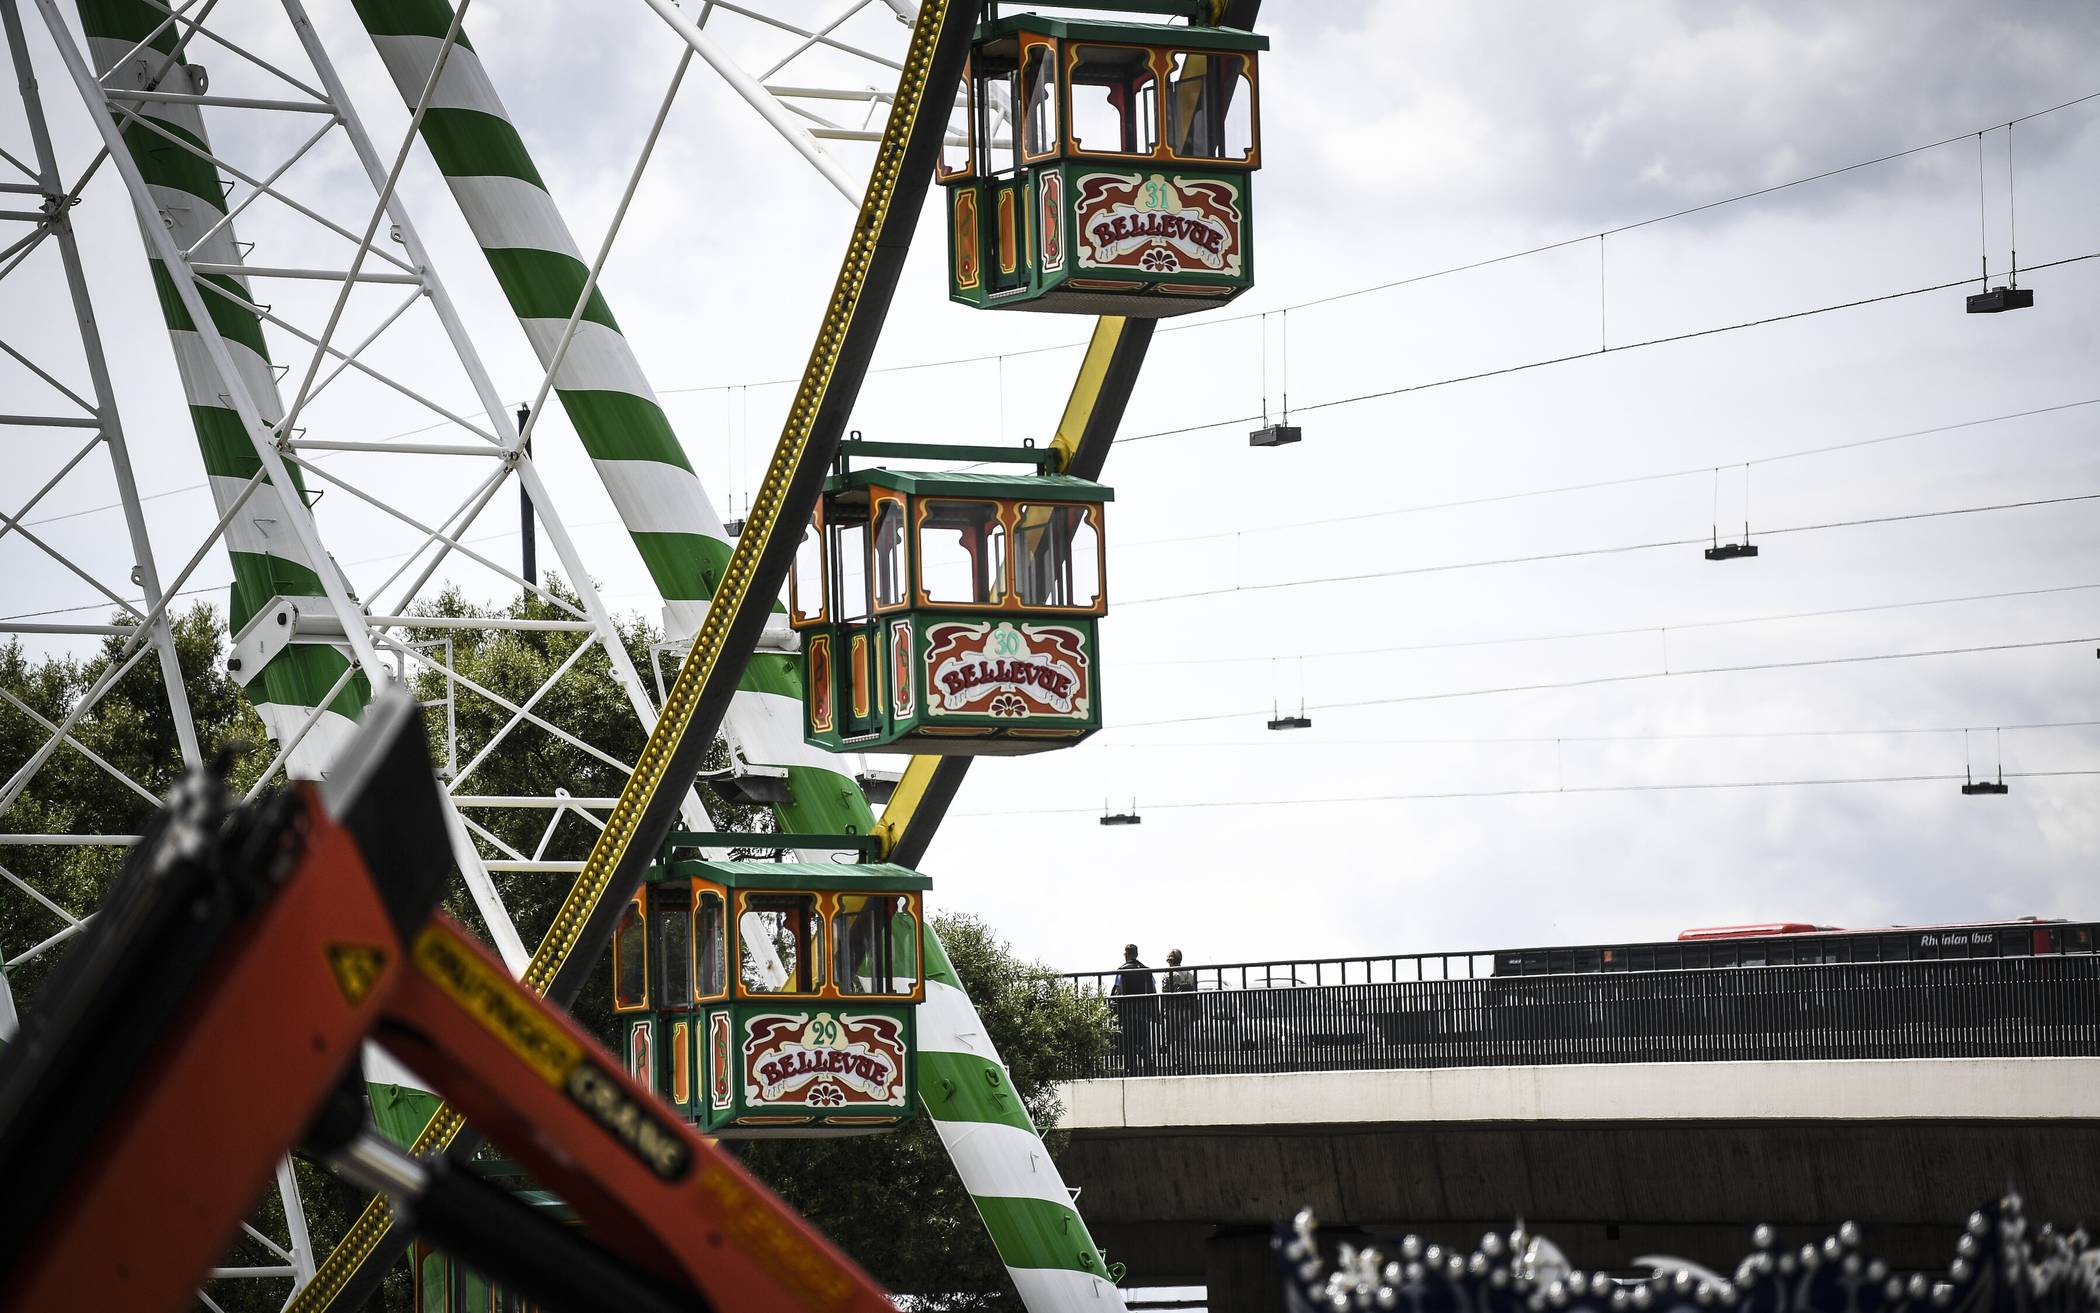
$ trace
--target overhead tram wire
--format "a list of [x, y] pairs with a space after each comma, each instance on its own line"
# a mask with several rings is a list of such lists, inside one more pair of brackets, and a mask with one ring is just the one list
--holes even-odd
[[[1850, 777], [1810, 777], [1769, 780], [1641, 783], [1350, 795], [1286, 799], [1268, 798], [1145, 803], [1145, 811], [1269, 808], [1402, 802], [1667, 792], [1692, 792], [1921, 783], [1961, 783], [1965, 777], [1959, 774], [1916, 774]], [[962, 818], [1001, 819], [1015, 816], [1096, 814], [1098, 808], [1087, 807], [1018, 808], [957, 814]], [[2003, 773], [2005, 779], [2083, 778], [2100, 776], [2100, 768]]]
[[1376, 646], [1308, 652], [1241, 656], [1177, 658], [1119, 661], [1120, 666], [1133, 668], [1249, 664], [1289, 659], [1306, 660], [1336, 659], [1388, 654], [1520, 645], [1529, 643], [1644, 636], [1696, 630], [1824, 618], [1967, 603], [2047, 596], [2100, 589], [2100, 581], [1900, 602], [1865, 604], [1797, 612], [1580, 631]]
[[[1120, 541], [1118, 551], [1147, 546], [1211, 540], [1505, 503], [1542, 497], [1609, 489], [1711, 474], [1711, 463], [1692, 467], [1511, 492], [1489, 494], [1446, 501], [1282, 522], [1275, 524], [1168, 537]], [[1723, 461], [1727, 467], [1765, 465], [1957, 431], [1987, 425], [2100, 405], [2100, 396], [1879, 436], [1833, 443], [1765, 456]]]
[[[1319, 576], [1132, 599], [1116, 604], [1123, 608], [1154, 603], [1189, 600], [1235, 593], [1266, 591], [1500, 566], [1519, 565], [1694, 545], [1707, 541], [1703, 536], [1501, 558], [1410, 567], [1347, 575]], [[2100, 492], [2061, 497], [1897, 514], [1760, 530], [1761, 537], [1878, 525], [2100, 500]], [[1761, 617], [1742, 620], [1702, 622], [1582, 634], [1550, 635], [1494, 641], [1503, 642], [1545, 641], [1556, 638], [1602, 637], [1667, 629], [1709, 627], [1738, 623], [1758, 623]], [[26, 620], [93, 609], [109, 604], [99, 602], [3, 616], [0, 621]], [[2057, 589], [2026, 590], [1943, 600], [1947, 602], [1985, 600], [2058, 591], [2071, 591], [2096, 585], [2072, 585]], [[1873, 607], [1847, 608], [1772, 619], [1807, 618], [1818, 615], [1941, 604], [1930, 601]], [[518, 536], [514, 530], [461, 540], [478, 544]], [[189, 588], [172, 595], [186, 596], [228, 586], [224, 583]], [[397, 559], [399, 553], [347, 562], [354, 565]], [[1415, 650], [1407, 648], [1374, 648], [1369, 652]], [[606, 522], [584, 522], [575, 528], [593, 527]]]
[[[1323, 410], [1510, 375], [1553, 366], [1691, 340], [1869, 306], [1944, 291], [1976, 282], [1974, 275], [1925, 286], [1631, 342], [1622, 345], [1596, 348], [1506, 366], [1295, 406], [1298, 412]], [[1118, 445], [1203, 432], [1215, 428], [1240, 426], [1259, 417], [1243, 415], [1119, 438]], [[2030, 266], [2032, 272], [2100, 258], [2100, 250]]]
[[1909, 737], [1990, 731], [2019, 732], [2100, 727], [2100, 720], [2069, 720], [2001, 724], [1732, 731], [1695, 731], [1494, 736], [1432, 736], [1365, 739], [1298, 737], [1221, 740], [1152, 742], [1104, 745], [1132, 751], [1208, 750], [1246, 748], [1266, 750], [1275, 746], [1325, 747], [1468, 746], [1672, 742], [1713, 742], [1872, 737]]
[[[1121, 542], [1119, 551], [1157, 544], [1189, 542], [1447, 510], [1662, 481], [1711, 473], [1711, 464], [1684, 469], [1618, 477], [1581, 483], [1296, 521], [1251, 528]], [[2100, 404], [2100, 396], [1907, 431], [1764, 456], [1727, 460], [1725, 466], [1769, 464], [1957, 431], [1995, 423], [2050, 414]], [[23, 521], [24, 526], [33, 527], [120, 509], [122, 503], [109, 503]], [[209, 489], [205, 482], [140, 495], [143, 502]], [[450, 421], [440, 421], [375, 440], [383, 444], [450, 426]], [[572, 528], [587, 528], [621, 523], [615, 519], [580, 522]], [[1202, 427], [1216, 427], [1244, 421], [1230, 420]], [[730, 413], [725, 402], [725, 433], [730, 423]], [[343, 453], [320, 453], [316, 459]]]
[[[1250, 321], [1271, 313], [1315, 307], [1480, 269], [1574, 246], [1743, 202], [1970, 140], [1979, 130], [1966, 130], [1941, 139], [1779, 183], [1599, 230], [1381, 283], [1333, 293], [1263, 310], [1227, 315], [1212, 314], [1159, 327], [1155, 333], [1162, 335]], [[912, 362], [870, 369], [870, 375], [907, 372], [984, 363], [999, 359], [1083, 349], [1088, 343], [1080, 341], [981, 355]], [[2039, 118], [2100, 99], [2100, 90], [2005, 121], [1991, 122], [1979, 131], [1990, 131]], [[785, 385], [797, 380], [785, 378], [699, 385], [659, 390], [658, 395], [686, 394], [740, 387]], [[1243, 423], [1258, 417], [1248, 416], [1219, 422], [1218, 426]]]
[[[1488, 267], [1581, 244], [1766, 195], [1968, 140], [1974, 133], [1965, 133], [1786, 182], [1622, 225], [1387, 282], [1318, 297], [1267, 310], [1224, 316], [1206, 316], [1154, 330], [1160, 335], [1258, 319], [1272, 313], [1315, 307]], [[1635, 349], [1939, 291], [1973, 281], [1964, 280], [1666, 337], [1606, 348], [1411, 386], [1298, 406], [1300, 412], [1338, 406]], [[1009, 351], [877, 367], [867, 371], [871, 376], [968, 365], [1086, 348], [1087, 342], [1077, 341]], [[794, 384], [799, 378], [787, 377], [659, 389], [659, 397]], [[1180, 435], [1247, 423], [1261, 416], [1247, 415], [1116, 439], [1126, 443]], [[1989, 128], [2009, 127], [2100, 98], [2099, 91], [2009, 120]], [[376, 440], [390, 442], [447, 427], [452, 421], [439, 421]], [[113, 503], [29, 523], [34, 525], [118, 508]], [[195, 484], [145, 495], [146, 500], [206, 489], [207, 484]], [[2099, 257], [2098, 252], [2029, 267], [2030, 272]]]
[[[1310, 711], [1347, 710], [1546, 691], [1556, 691], [1673, 678], [1843, 666], [1883, 662], [2042, 649], [2100, 643], [2100, 634], [2090, 636], [1928, 649], [1914, 651], [1772, 661], [1733, 665], [1647, 671], [1556, 681], [1409, 694], [1308, 705]], [[1107, 727], [1116, 730], [1249, 719], [1263, 714], [1263, 708], [1255, 707], [1123, 723]]]
[[[1661, 540], [1458, 562], [1453, 562], [1226, 586], [1118, 601], [1118, 609], [1242, 593], [1267, 592], [1298, 588], [1486, 568], [1615, 555], [1704, 544], [1706, 536]], [[1759, 530], [1760, 537], [1864, 527], [1986, 513], [2100, 501], [2100, 491], [2059, 497], [1921, 511]]]

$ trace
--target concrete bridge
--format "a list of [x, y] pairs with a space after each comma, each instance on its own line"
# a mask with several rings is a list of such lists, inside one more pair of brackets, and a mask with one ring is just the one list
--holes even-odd
[[[1728, 1269], [1748, 1250], [1751, 1225], [1770, 1221], [1794, 1244], [1820, 1238], [1848, 1218], [1864, 1228], [1868, 1248], [1899, 1267], [1941, 1268], [1970, 1209], [2016, 1185], [2039, 1219], [2100, 1222], [2100, 957], [2046, 960], [1798, 968], [1664, 973], [1631, 986], [1589, 975], [1491, 989], [1465, 980], [1430, 1007], [1436, 989], [1338, 996], [1351, 987], [1227, 992], [1199, 999], [1208, 1016], [1175, 1018], [1166, 999], [1156, 1020], [1125, 1004], [1123, 1024], [1146, 1038], [1111, 1061], [1143, 1074], [1089, 1073], [1061, 1090], [1071, 1142], [1061, 1165], [1096, 1236], [1138, 1285], [1205, 1284], [1216, 1313], [1280, 1308], [1268, 1230], [1309, 1205], [1334, 1236], [1416, 1234], [1466, 1246], [1520, 1218], [1587, 1268], [1630, 1268], [1642, 1254], [1669, 1254]], [[1297, 1031], [1320, 1042], [1247, 1045], [1230, 1071], [1221, 1044], [1187, 1038], [1206, 1023], [1270, 1037], [1282, 1032], [1243, 1023], [1290, 1008], [1327, 1020]], [[1360, 1043], [1334, 1043], [1352, 1009], [1364, 1019]], [[1377, 1015], [1397, 1007], [1407, 1024], [1378, 1026]]]

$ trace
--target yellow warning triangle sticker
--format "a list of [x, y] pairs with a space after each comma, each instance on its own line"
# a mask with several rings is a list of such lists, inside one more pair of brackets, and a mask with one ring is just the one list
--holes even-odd
[[386, 953], [381, 947], [368, 944], [329, 942], [325, 950], [329, 966], [345, 998], [353, 1007], [361, 1005], [373, 988], [387, 961]]

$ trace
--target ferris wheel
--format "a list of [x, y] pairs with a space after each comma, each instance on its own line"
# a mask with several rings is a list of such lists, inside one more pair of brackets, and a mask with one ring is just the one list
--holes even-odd
[[[646, 737], [673, 694], [639, 669], [530, 441], [545, 416], [561, 415], [581, 443], [662, 600], [666, 648], [698, 648], [736, 543], [618, 324], [600, 276], [688, 74], [716, 76], [752, 113], [739, 124], [858, 207], [893, 174], [885, 134], [898, 99], [940, 95], [912, 41], [930, 22], [909, 0], [677, 4], [644, 0], [679, 59], [602, 236], [578, 240], [466, 32], [471, 0], [357, 0], [354, 19], [318, 27], [301, 1], [0, 0], [23, 109], [6, 149], [0, 306], [11, 305], [6, 426], [28, 437], [0, 528], [0, 567], [15, 599], [0, 631], [52, 650], [106, 651], [95, 680], [55, 718], [0, 690], [38, 728], [35, 747], [0, 783], [0, 816], [61, 814], [26, 804], [79, 758], [147, 807], [159, 782], [204, 760], [173, 632], [181, 598], [227, 597], [226, 669], [268, 732], [267, 760], [250, 789], [321, 775], [380, 684], [405, 682], [434, 709], [452, 857], [496, 952], [527, 980], [536, 958], [504, 900], [510, 879], [578, 874], [587, 864], [548, 856], [556, 833], [597, 835], [637, 768], [566, 719], [558, 688], [591, 681], [628, 706]], [[1156, 316], [1221, 303], [1248, 284], [1241, 178], [1258, 161], [1246, 41], [1144, 48], [1142, 33], [1007, 20], [987, 25], [974, 70], [939, 108], [952, 299], [1103, 314], [1054, 436], [1065, 474], [1097, 478]], [[807, 717], [802, 685], [813, 639], [768, 623], [724, 713], [724, 795], [769, 807], [787, 834], [881, 833], [892, 861], [917, 861], [969, 764], [968, 750], [916, 757], [879, 832], [867, 794]], [[963, 1113], [940, 1127], [973, 1196], [1024, 1199], [1076, 1222], [1070, 1257], [1008, 1263], [1033, 1310], [1121, 1300], [1033, 1131]], [[292, 1307], [328, 1308], [391, 1261], [384, 1216], [333, 1254], [317, 1252], [289, 1161], [277, 1173], [277, 1207], [245, 1228], [256, 1261], [231, 1260], [213, 1276], [274, 1282]], [[436, 163], [541, 370], [522, 399], [499, 388], [484, 343], [508, 325], [468, 321], [414, 220], [445, 198], [405, 192], [402, 179], [420, 150]], [[0, 968], [47, 962], [92, 919], [56, 892], [59, 873], [112, 869], [135, 832], [4, 824], [0, 880], [49, 924], [35, 943], [0, 944]], [[155, 675], [179, 758], [144, 780], [93, 753], [82, 727], [133, 672]], [[1005, 1077], [960, 989], [940, 981], [931, 947], [920, 1048], [967, 1064], [998, 1092]], [[589, 762], [588, 777], [522, 787], [489, 779], [496, 749], [528, 734], [561, 743]], [[544, 634], [552, 660], [501, 688], [458, 659], [468, 643]], [[1251, 29], [1259, 1], [1158, 0], [1113, 6], [1204, 28]], [[1192, 156], [1121, 191], [1072, 171], [1065, 154], [1179, 156]], [[358, 104], [339, 65], [377, 56], [399, 98]], [[1065, 254], [1084, 237], [1083, 187], [1100, 213], [1119, 213], [1089, 274]], [[167, 479], [202, 466], [198, 514], [154, 515]], [[680, 785], [675, 803], [684, 830], [714, 828], [698, 793]], [[166, 340], [191, 431], [183, 436], [168, 371], [138, 365]], [[524, 553], [487, 546], [494, 526], [521, 524]], [[1175, 220], [1139, 187], [1175, 185]], [[14, 1000], [0, 969], [0, 1027], [13, 1030]], [[985, 1213], [1004, 1256], [1027, 1248]], [[461, 597], [517, 597], [498, 611], [461, 605]], [[1076, 84], [1096, 103], [1082, 143]], [[130, 315], [97, 311], [111, 284]]]

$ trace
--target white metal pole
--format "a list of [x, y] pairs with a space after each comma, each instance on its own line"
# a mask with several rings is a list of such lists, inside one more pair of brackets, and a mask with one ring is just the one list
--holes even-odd
[[[101, 437], [108, 450], [131, 543], [137, 583], [150, 610], [159, 602], [162, 588], [138, 497], [132, 466], [72, 225], [64, 207], [69, 199], [60, 177], [38, 86], [29, 58], [16, 0], [0, 0], [0, 15], [13, 58], [47, 208], [52, 212], [48, 223], [58, 247], [90, 377]], [[151, 624], [178, 746], [186, 768], [201, 765], [201, 754], [170, 625], [164, 610]]]
[[[618, 680], [646, 730], [654, 727], [657, 711], [588, 570], [584, 565], [529, 457], [518, 454], [520, 438], [507, 404], [501, 399], [405, 207], [395, 195], [389, 198], [389, 216], [411, 261], [421, 271], [430, 301], [504, 450], [516, 461], [518, 476], [531, 499], [557, 556], [587, 615], [600, 634]], [[330, 99], [337, 107], [344, 129], [375, 187], [384, 181], [385, 168], [300, 0], [283, 0], [284, 7]]]
[[725, 82], [821, 173], [851, 203], [858, 206], [862, 197], [861, 184], [853, 178], [820, 146], [776, 98], [732, 60], [702, 29], [678, 10], [671, 0], [644, 0]]
[[321, 540], [318, 530], [276, 445], [272, 426], [263, 420], [189, 270], [189, 264], [164, 223], [158, 222], [156, 201], [108, 109], [102, 90], [53, 0], [36, 0], [38, 10], [115, 166], [141, 216], [141, 230], [170, 275], [169, 280], [187, 312], [211, 364], [227, 388], [227, 400], [236, 413], [270, 482], [282, 492], [286, 524], [311, 562], [325, 596], [342, 623], [352, 658], [375, 683], [390, 678], [363, 624], [362, 610], [349, 596], [341, 576]]
[[0, 951], [0, 1043], [12, 1042], [19, 1025], [18, 1015], [4, 967], [4, 951]]

